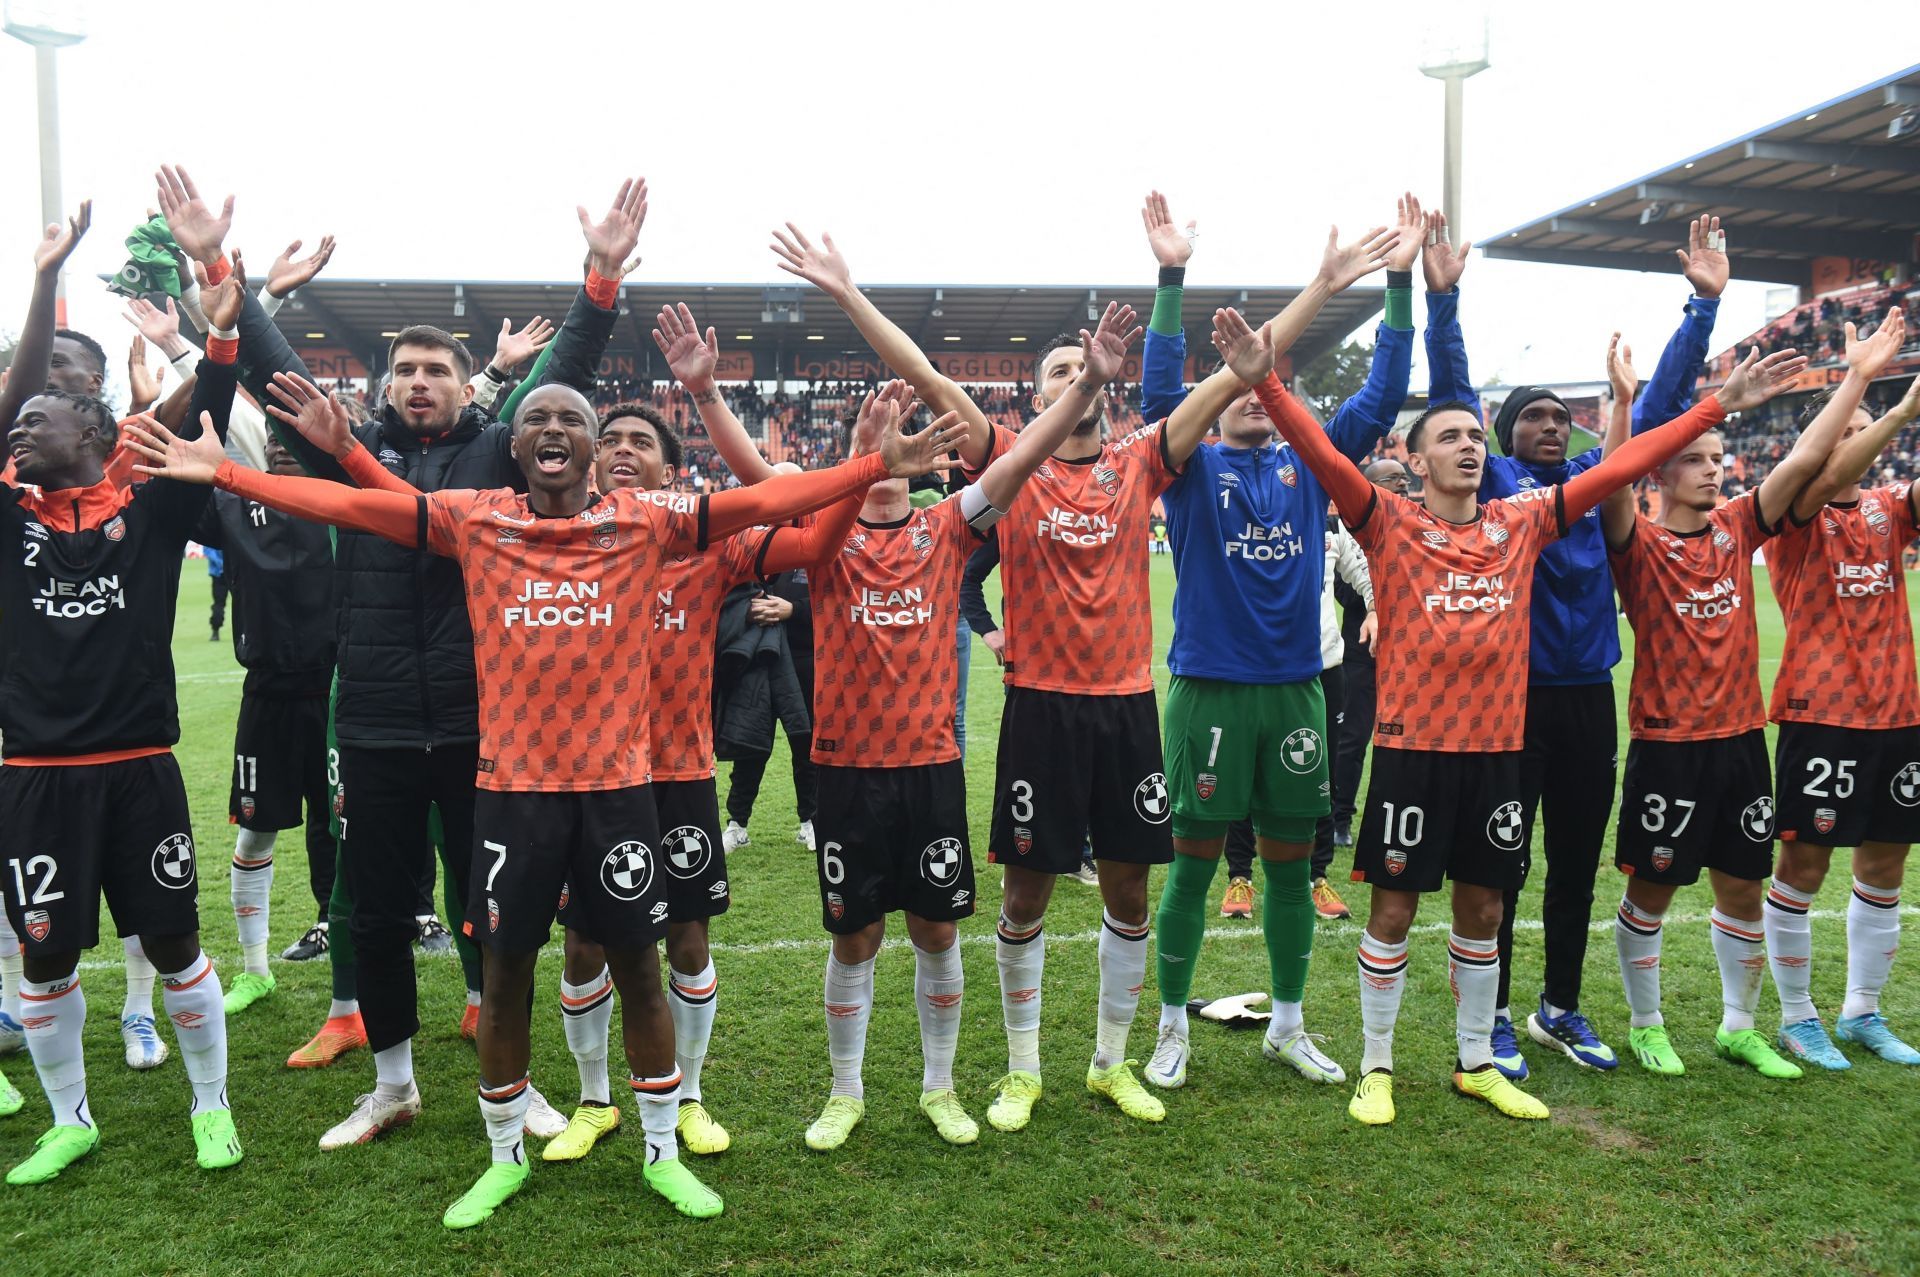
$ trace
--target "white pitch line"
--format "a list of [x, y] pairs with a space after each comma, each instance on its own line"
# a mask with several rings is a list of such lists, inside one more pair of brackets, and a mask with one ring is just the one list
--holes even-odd
[[[824, 933], [817, 937], [742, 943], [713, 942], [709, 948], [718, 954], [751, 955], [794, 951], [815, 952], [826, 949], [828, 938]], [[1203, 935], [1210, 941], [1263, 939], [1263, 930], [1257, 926], [1208, 928]], [[1098, 942], [1100, 930], [1092, 930], [1046, 935], [1049, 947]], [[1316, 936], [1358, 937], [1364, 926], [1350, 921], [1318, 924]], [[1409, 930], [1413, 934], [1437, 934], [1451, 932], [1451, 920], [1417, 923]], [[997, 937], [991, 932], [959, 936], [961, 946], [976, 947], [992, 944]], [[1664, 922], [1675, 925], [1709, 922], [1709, 914], [1669, 914]], [[92, 959], [81, 961], [80, 970], [120, 970], [122, 962]], [[1845, 910], [1818, 909], [1809, 911], [1808, 918], [1821, 921], [1844, 920]], [[1544, 924], [1536, 919], [1516, 920], [1515, 931], [1532, 932], [1544, 930]], [[888, 936], [881, 948], [898, 950], [911, 944], [905, 936]], [[1612, 929], [1612, 918], [1589, 923], [1589, 933], [1598, 933]], [[1920, 906], [1904, 906], [1898, 911], [1904, 916], [1920, 915]], [[454, 955], [450, 949], [446, 955], [417, 955], [428, 960], [450, 960]], [[550, 943], [542, 949], [542, 954], [559, 955], [561, 947]]]

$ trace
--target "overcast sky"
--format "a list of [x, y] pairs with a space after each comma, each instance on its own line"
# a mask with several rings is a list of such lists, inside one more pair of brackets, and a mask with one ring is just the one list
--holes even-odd
[[[91, 0], [86, 42], [60, 54], [65, 199], [94, 198], [94, 229], [70, 267], [71, 320], [121, 352], [131, 331], [91, 276], [122, 264], [124, 235], [153, 203], [151, 169], [164, 159], [187, 164], [207, 194], [238, 194], [234, 237], [260, 273], [288, 239], [338, 235], [334, 277], [568, 279], [582, 258], [574, 205], [602, 211], [623, 173], [644, 173], [653, 190], [641, 275], [663, 281], [776, 282], [766, 230], [783, 219], [833, 231], [862, 283], [1110, 284], [1138, 279], [1144, 305], [1155, 272], [1137, 218], [1141, 194], [1157, 186], [1202, 232], [1188, 278], [1195, 284], [1283, 285], [1309, 277], [1328, 223], [1349, 231], [1391, 219], [1394, 193], [1406, 187], [1439, 204], [1443, 90], [1417, 72], [1439, 16], [1464, 5], [1074, 4], [980, 0], [963, 7], [840, 3], [397, 2], [149, 3]], [[1491, 5], [1491, 69], [1467, 83], [1463, 235], [1478, 238], [1554, 210], [1920, 60], [1920, 4], [1697, 6], [1632, 1], [1599, 6]], [[1609, 331], [1621, 327], [1649, 369], [1688, 292], [1680, 277], [1478, 261], [1465, 274], [1462, 314], [1476, 381], [1597, 379]], [[17, 328], [31, 283], [30, 250], [39, 228], [32, 51], [0, 38], [0, 155], [12, 180], [0, 185], [0, 325]], [[1766, 286], [1734, 284], [1721, 312], [1716, 351], [1759, 327]]]

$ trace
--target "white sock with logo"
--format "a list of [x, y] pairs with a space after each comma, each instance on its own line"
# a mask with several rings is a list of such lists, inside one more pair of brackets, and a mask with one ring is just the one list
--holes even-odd
[[1723, 1014], [1720, 1027], [1723, 1032], [1734, 1033], [1755, 1027], [1755, 1014], [1766, 964], [1763, 923], [1760, 919], [1749, 920], [1734, 918], [1716, 908], [1711, 913], [1711, 941], [1719, 970], [1722, 988]]
[[227, 1039], [221, 983], [208, 957], [202, 952], [182, 971], [163, 975], [163, 1005], [175, 1028], [177, 1042], [194, 1095], [192, 1113], [229, 1108], [227, 1097]]
[[55, 1125], [92, 1126], [88, 1108], [82, 1039], [87, 1007], [78, 971], [62, 979], [43, 983], [27, 981], [22, 984], [22, 998], [27, 1009], [25, 1037], [35, 1071], [52, 1108]]
[[1358, 968], [1364, 1044], [1361, 1071], [1392, 1070], [1394, 1029], [1407, 982], [1409, 940], [1391, 944], [1380, 940], [1369, 931], [1364, 931], [1358, 950]]
[[1104, 1069], [1125, 1060], [1129, 1033], [1144, 982], [1150, 923], [1145, 920], [1132, 924], [1122, 922], [1105, 910], [1098, 943], [1099, 990], [1096, 1049], [1092, 1065]]
[[1016, 924], [1001, 913], [996, 933], [996, 956], [1008, 1044], [1009, 1070], [1040, 1074], [1039, 1031], [1045, 952], [1045, 940], [1042, 921]]
[[1847, 987], [1840, 1017], [1850, 1018], [1878, 1011], [1878, 996], [1888, 980], [1900, 940], [1899, 887], [1874, 887], [1855, 878], [1846, 918], [1848, 946]]
[[923, 1091], [951, 1090], [953, 1086], [953, 1065], [957, 1050], [964, 986], [964, 972], [957, 941], [942, 951], [932, 953], [915, 946], [916, 971], [915, 990], [923, 1053]]
[[831, 1094], [864, 1098], [862, 1069], [868, 1027], [873, 1007], [874, 959], [846, 965], [830, 953], [825, 974], [824, 999], [830, 1058], [833, 1077]]
[[670, 1074], [656, 1077], [642, 1077], [630, 1074], [630, 1086], [634, 1093], [640, 1115], [646, 1150], [646, 1165], [677, 1158], [677, 1143], [676, 1130], [681, 1077], [677, 1067]]
[[578, 1068], [582, 1103], [610, 1104], [609, 1055], [609, 1038], [614, 992], [608, 969], [603, 966], [602, 971], [579, 986], [562, 979], [561, 988], [564, 1036]]
[[1636, 905], [1624, 897], [1616, 914], [1613, 930], [1620, 972], [1631, 1014], [1630, 1028], [1657, 1026], [1664, 1023], [1661, 1007], [1661, 962], [1664, 913], [1657, 914]]
[[1765, 943], [1780, 1003], [1783, 1025], [1814, 1018], [1817, 1014], [1810, 997], [1811, 930], [1808, 914], [1813, 896], [1797, 890], [1776, 877], [1769, 886], [1763, 913]]
[[717, 974], [710, 957], [703, 969], [695, 973], [685, 973], [669, 966], [668, 1001], [675, 1032], [675, 1055], [682, 1077], [678, 1100], [697, 1102], [701, 1100], [700, 1077], [709, 1045], [716, 1012]]
[[1497, 942], [1494, 938], [1479, 939], [1449, 933], [1449, 976], [1456, 1000], [1456, 1033], [1459, 1061], [1463, 1069], [1470, 1071], [1493, 1063], [1490, 1037], [1493, 1026], [1499, 974]]
[[231, 867], [231, 895], [245, 971], [265, 977], [268, 973], [268, 941], [270, 896], [274, 875], [273, 851], [277, 835], [271, 831], [260, 832], [239, 829]]

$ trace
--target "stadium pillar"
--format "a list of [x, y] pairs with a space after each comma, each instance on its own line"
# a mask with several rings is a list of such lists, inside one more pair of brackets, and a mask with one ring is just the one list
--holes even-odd
[[1424, 75], [1441, 80], [1444, 85], [1443, 211], [1453, 234], [1459, 237], [1462, 225], [1460, 204], [1463, 167], [1463, 136], [1464, 80], [1488, 68], [1487, 24], [1483, 21], [1476, 46], [1454, 43], [1458, 36], [1450, 31], [1447, 43], [1435, 49], [1432, 58], [1420, 68]]
[[[5, 28], [7, 33], [32, 46], [35, 54], [42, 224], [62, 224], [65, 218], [61, 185], [56, 50], [84, 39], [84, 31], [73, 21], [62, 24], [39, 12], [40, 6], [8, 4]], [[63, 326], [67, 323], [64, 270], [56, 282], [56, 324]]]

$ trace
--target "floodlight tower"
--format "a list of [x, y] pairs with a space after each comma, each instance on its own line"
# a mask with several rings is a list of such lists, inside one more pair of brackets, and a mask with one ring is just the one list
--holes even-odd
[[1463, 88], [1465, 80], [1489, 67], [1488, 21], [1483, 18], [1476, 31], [1470, 26], [1463, 32], [1457, 29], [1428, 34], [1427, 55], [1420, 69], [1424, 75], [1441, 80], [1445, 86], [1444, 135], [1443, 210], [1452, 233], [1457, 236], [1461, 233], [1460, 193], [1462, 168]]
[[[56, 50], [78, 43], [86, 37], [84, 18], [77, 3], [61, 3], [56, 0], [6, 0], [4, 27], [6, 33], [32, 46], [35, 54], [42, 224], [60, 224], [65, 217], [61, 186]], [[63, 325], [67, 322], [63, 271], [56, 288], [56, 322]]]

